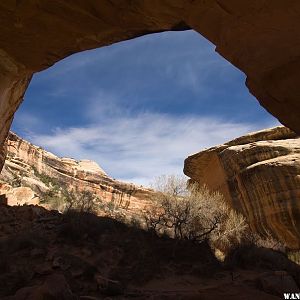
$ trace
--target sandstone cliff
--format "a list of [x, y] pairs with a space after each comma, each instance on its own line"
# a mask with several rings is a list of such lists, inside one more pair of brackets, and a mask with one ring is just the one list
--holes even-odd
[[246, 216], [252, 228], [262, 233], [269, 231], [273, 233], [290, 247], [295, 249], [300, 248], [300, 138], [293, 132], [285, 127], [277, 127], [271, 129], [255, 132], [226, 143], [200, 152], [190, 156], [185, 160], [184, 173], [193, 180], [202, 184], [207, 184], [210, 189], [218, 190], [224, 194], [228, 202], [236, 209]]
[[[299, 103], [300, 89], [299, 83], [300, 69], [299, 53], [300, 49], [300, 4], [299, 0], [271, 1], [252, 0], [244, 1], [233, 0], [223, 1], [219, 0], [201, 1], [172, 0], [156, 1], [132, 1], [126, 0], [114, 1], [104, 0], [66, 1], [33, 0], [29, 1], [0, 1], [0, 148], [2, 147], [9, 130], [14, 114], [23, 99], [24, 94], [33, 74], [47, 68], [65, 57], [74, 53], [107, 45], [151, 33], [172, 30], [194, 29], [216, 45], [217, 52], [246, 74], [247, 78], [246, 84], [250, 91], [268, 111], [278, 118], [285, 125], [300, 133]], [[0, 154], [0, 170], [3, 162]]]
[[6, 194], [9, 204], [13, 205], [26, 203], [35, 204], [43, 200], [56, 189], [63, 188], [67, 190], [75, 190], [79, 192], [89, 191], [96, 197], [104, 203], [110, 204], [111, 209], [119, 210], [127, 214], [141, 214], [146, 204], [148, 204], [152, 191], [148, 189], [131, 184], [118, 181], [111, 178], [93, 161], [85, 160], [77, 161], [70, 158], [60, 158], [22, 139], [13, 133], [10, 133], [7, 142], [7, 158], [3, 169], [0, 176], [2, 183], [0, 183], [0, 194]]

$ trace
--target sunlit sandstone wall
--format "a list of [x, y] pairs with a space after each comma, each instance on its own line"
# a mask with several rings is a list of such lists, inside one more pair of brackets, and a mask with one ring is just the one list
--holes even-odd
[[[19, 137], [10, 131], [7, 141], [7, 149], [8, 155], [3, 169], [0, 175], [0, 179], [4, 181], [0, 187], [0, 194], [7, 194], [9, 200], [9, 204], [14, 204], [17, 200], [23, 204], [27, 199], [36, 199], [38, 196], [41, 200], [45, 200], [45, 196], [49, 190], [41, 180], [41, 175], [50, 179], [52, 183], [58, 182], [60, 186], [70, 191], [74, 190], [78, 192], [85, 191], [89, 191], [104, 203], [112, 203], [116, 209], [119, 209], [128, 216], [141, 216], [146, 208], [151, 204], [154, 191], [141, 186], [119, 181], [112, 178], [107, 175], [96, 162], [88, 160], [77, 161], [70, 158], [60, 158], [53, 154]], [[7, 190], [7, 183], [11, 184], [16, 177], [21, 178], [21, 187]], [[37, 189], [42, 192], [36, 194]], [[34, 204], [39, 202], [35, 200]]]
[[[190, 28], [196, 30], [216, 45], [216, 51], [247, 75], [247, 85], [251, 93], [256, 96], [261, 104], [284, 124], [300, 134], [299, 102], [300, 96], [300, 56], [300, 1], [296, 0], [241, 0], [154, 0], [150, 1], [126, 0], [84, 0], [62, 0], [58, 1], [46, 0], [15, 1], [9, 0], [1, 0], [0, 5], [0, 148], [6, 137], [15, 111], [21, 102], [28, 83], [33, 73], [43, 70], [72, 53], [108, 45], [149, 33], [171, 30], [184, 30]], [[0, 169], [4, 160], [0, 158]]]
[[194, 181], [208, 185], [210, 189], [222, 192], [230, 205], [246, 216], [252, 228], [262, 233], [268, 231], [274, 234], [291, 248], [299, 249], [300, 245], [300, 138], [293, 132], [285, 127], [278, 127], [261, 131], [244, 136], [224, 144], [200, 152], [190, 156], [185, 160], [184, 173]]

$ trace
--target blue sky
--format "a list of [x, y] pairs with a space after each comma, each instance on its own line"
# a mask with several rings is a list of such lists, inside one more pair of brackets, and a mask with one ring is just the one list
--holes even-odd
[[59, 62], [50, 68], [35, 75], [25, 96], [25, 100], [16, 114], [12, 129], [22, 137], [60, 156], [94, 160], [113, 178], [146, 185], [156, 176], [163, 174], [181, 174], [185, 157], [203, 149], [226, 141], [252, 131], [278, 125], [278, 121], [265, 111], [248, 91], [244, 84], [246, 76], [214, 51], [214, 46], [195, 31], [155, 33], [154, 34], [115, 44], [110, 46], [75, 54]]

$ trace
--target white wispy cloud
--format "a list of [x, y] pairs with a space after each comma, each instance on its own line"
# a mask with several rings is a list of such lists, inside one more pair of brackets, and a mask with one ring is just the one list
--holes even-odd
[[[95, 160], [110, 176], [123, 180], [144, 184], [148, 184], [156, 175], [175, 173], [182, 173], [184, 159], [189, 155], [208, 147], [220, 144], [249, 132], [277, 125], [276, 119], [254, 124], [236, 121], [238, 116], [240, 120], [251, 113], [242, 104], [255, 99], [244, 99], [244, 75], [234, 69], [231, 64], [213, 52], [215, 46], [197, 38], [195, 31], [184, 33], [165, 33], [145, 37], [102, 49], [107, 51], [94, 50], [84, 53], [80, 53], [60, 62], [46, 71], [36, 75], [36, 81], [31, 86], [40, 92], [33, 105], [42, 101], [52, 101], [52, 106], [40, 106], [40, 110], [34, 110], [39, 116], [32, 116], [27, 110], [18, 114], [13, 126], [21, 132], [23, 137], [40, 146], [60, 156]], [[241, 108], [232, 113], [232, 120], [228, 120], [232, 102], [225, 99], [238, 99]], [[196, 102], [202, 104], [203, 110], [193, 111]], [[67, 123], [65, 116], [72, 116], [75, 122]], [[54, 113], [47, 115], [48, 109], [53, 109]], [[167, 111], [168, 106], [171, 113], [160, 113]], [[183, 112], [181, 108], [192, 108]], [[176, 108], [176, 100], [181, 104]], [[216, 109], [220, 103], [221, 110]], [[51, 119], [45, 120], [50, 115]]]
[[219, 144], [246, 133], [259, 129], [258, 125], [232, 123], [212, 118], [178, 117], [160, 114], [145, 113], [137, 115], [108, 120], [104, 123], [98, 124], [91, 124], [85, 127], [77, 127], [61, 129], [55, 129], [51, 134], [32, 134], [29, 139], [34, 143], [42, 146], [60, 156], [67, 156], [79, 159], [91, 159], [97, 161], [106, 171], [111, 176], [123, 180], [147, 185], [156, 176], [161, 174], [182, 173], [183, 161], [187, 156], [204, 148]]

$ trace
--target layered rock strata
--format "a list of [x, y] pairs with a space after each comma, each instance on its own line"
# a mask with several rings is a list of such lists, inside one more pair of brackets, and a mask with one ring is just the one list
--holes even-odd
[[[65, 57], [77, 52], [104, 46], [150, 33], [172, 30], [194, 29], [216, 45], [217, 52], [246, 74], [247, 78], [246, 84], [250, 91], [268, 111], [278, 118], [285, 125], [300, 133], [299, 103], [300, 91], [299, 79], [300, 75], [300, 61], [299, 57], [300, 47], [300, 2], [296, 0], [276, 1], [249, 0], [245, 1], [234, 0], [188, 1], [184, 0], [146, 1], [131, 1], [127, 0], [115, 1], [104, 0], [68, 1], [30, 0], [32, 1], [1, 1], [0, 6], [0, 148], [2, 147], [9, 130], [14, 113], [23, 99], [24, 93], [33, 74], [47, 68]], [[4, 161], [0, 161], [0, 169]]]
[[255, 132], [218, 146], [200, 152], [190, 156], [185, 160], [184, 173], [194, 181], [207, 185], [210, 189], [220, 191], [231, 205], [246, 216], [252, 228], [262, 233], [268, 231], [274, 234], [290, 248], [298, 249], [300, 245], [300, 138], [293, 132], [285, 127], [277, 127], [271, 129]]
[[97, 198], [105, 203], [110, 203], [111, 209], [126, 211], [126, 214], [142, 214], [145, 206], [149, 203], [153, 191], [133, 184], [126, 183], [112, 179], [100, 168], [96, 162], [85, 160], [77, 161], [70, 158], [60, 158], [49, 152], [22, 139], [15, 134], [10, 132], [7, 142], [7, 158], [3, 169], [0, 176], [2, 183], [0, 183], [0, 194], [5, 194], [10, 205], [35, 204], [40, 200], [44, 200], [47, 195], [56, 188], [62, 187], [69, 191], [76, 191], [76, 193], [80, 193], [84, 191], [89, 191]]

